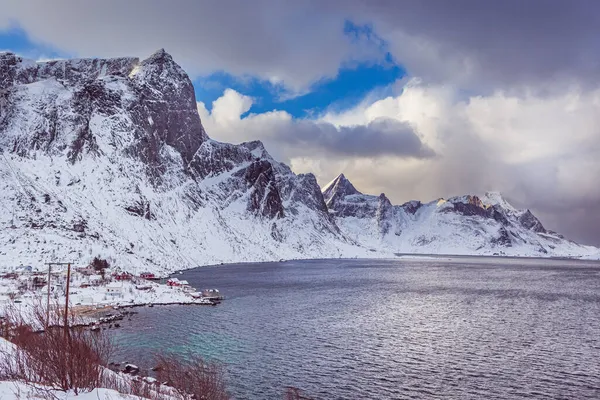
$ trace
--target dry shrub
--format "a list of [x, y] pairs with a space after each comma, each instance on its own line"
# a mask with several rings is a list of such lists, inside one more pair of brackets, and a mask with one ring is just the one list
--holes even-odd
[[154, 400], [174, 400], [175, 394], [174, 389], [155, 383], [147, 383], [138, 377], [133, 377], [117, 373], [108, 370], [102, 377], [102, 387], [105, 388], [114, 390], [122, 394], [133, 395], [144, 398]]
[[[40, 302], [33, 305], [28, 325], [22, 316], [14, 307], [7, 312], [3, 330], [7, 338], [16, 345], [2, 357], [0, 366], [10, 380], [19, 380], [32, 385], [40, 385], [52, 390], [83, 392], [87, 392], [99, 387], [104, 369], [112, 350], [111, 342], [104, 331], [93, 332], [83, 328], [64, 329], [59, 324], [64, 322], [64, 310], [58, 306], [51, 306], [49, 325], [43, 332], [35, 332], [30, 326], [39, 328], [46, 325], [47, 314], [45, 306]], [[70, 324], [77, 324], [76, 317], [69, 316]]]
[[187, 359], [183, 359], [172, 355], [161, 355], [157, 357], [157, 370], [156, 375], [158, 380], [173, 388], [181, 399], [209, 400], [227, 400], [230, 398], [226, 391], [226, 388], [223, 369], [219, 364], [206, 362], [200, 356], [193, 356]]

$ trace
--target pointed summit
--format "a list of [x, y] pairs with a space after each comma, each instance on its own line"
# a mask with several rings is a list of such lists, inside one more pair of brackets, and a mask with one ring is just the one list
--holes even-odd
[[322, 189], [323, 196], [326, 203], [335, 196], [338, 197], [344, 197], [350, 195], [363, 194], [358, 191], [346, 177], [343, 173], [342, 173], [329, 183], [325, 186]]
[[173, 58], [170, 54], [166, 52], [164, 48], [161, 48], [155, 52], [145, 60], [143, 62], [145, 63], [150, 62], [165, 61], [169, 61], [173, 62]]
[[486, 192], [484, 196], [481, 197], [481, 201], [485, 204], [491, 206], [497, 205], [506, 210], [513, 212], [517, 212], [516, 208], [511, 205], [504, 197], [500, 192], [491, 191], [493, 192]]
[[169, 82], [176, 81], [185, 81], [190, 79], [182, 68], [174, 61], [173, 57], [162, 48], [161, 48], [139, 63], [139, 66], [131, 73], [130, 77], [134, 77], [139, 81], [150, 80], [165, 80]]

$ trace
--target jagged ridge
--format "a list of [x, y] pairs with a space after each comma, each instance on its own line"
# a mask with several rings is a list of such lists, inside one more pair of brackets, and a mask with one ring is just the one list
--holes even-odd
[[530, 210], [517, 210], [498, 193], [487, 193], [481, 197], [470, 195], [437, 200], [424, 204], [419, 201], [411, 201], [401, 205], [392, 205], [383, 192], [379, 197], [361, 194], [343, 174], [322, 189], [328, 206], [342, 232], [349, 237], [373, 248], [384, 249], [398, 253], [466, 254], [540, 256], [597, 257], [598, 249], [590, 246], [581, 246], [554, 232], [548, 231]]

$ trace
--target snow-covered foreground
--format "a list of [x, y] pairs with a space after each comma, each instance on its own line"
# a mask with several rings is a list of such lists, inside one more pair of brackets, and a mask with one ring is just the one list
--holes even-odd
[[[2, 380], [5, 371], [0, 371], [0, 399], [4, 400], [15, 399], [43, 399], [64, 400], [68, 399], [91, 400], [115, 400], [119, 399], [132, 400], [140, 400], [145, 398], [139, 396], [123, 393], [113, 389], [105, 388], [96, 388], [90, 391], [66, 391], [58, 390], [29, 382], [29, 383], [17, 380]], [[10, 362], [16, 355], [19, 349], [14, 344], [0, 337], [0, 363], [4, 366], [6, 361]], [[139, 379], [126, 374], [118, 373], [101, 367], [101, 372], [110, 382], [119, 382], [125, 387], [131, 383], [132, 379]], [[173, 395], [169, 395], [171, 388], [163, 387], [161, 394], [161, 399], [168, 400], [174, 400], [180, 398]], [[153, 378], [144, 378], [151, 383], [155, 381]]]
[[86, 393], [78, 393], [76, 396], [74, 392], [50, 391], [43, 388], [36, 388], [22, 382], [14, 381], [0, 381], [0, 399], [6, 400], [13, 399], [41, 399], [41, 393], [45, 393], [48, 397], [58, 400], [74, 399], [83, 400], [140, 400], [144, 398], [120, 393], [112, 389], [98, 388]]

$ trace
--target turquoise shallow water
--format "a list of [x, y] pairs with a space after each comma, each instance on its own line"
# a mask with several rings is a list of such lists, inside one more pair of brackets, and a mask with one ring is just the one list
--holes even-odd
[[115, 339], [121, 348], [117, 361], [132, 361], [146, 368], [151, 368], [153, 354], [159, 352], [194, 353], [226, 365], [230, 390], [237, 399], [280, 399], [286, 385], [301, 387], [312, 397], [326, 399], [484, 399], [600, 399], [600, 266], [595, 263], [537, 260], [464, 258], [417, 261], [403, 260], [320, 260], [205, 267], [189, 271], [180, 276], [198, 288], [217, 287], [228, 297], [217, 307], [170, 306], [138, 309], [139, 313], [115, 332]]

